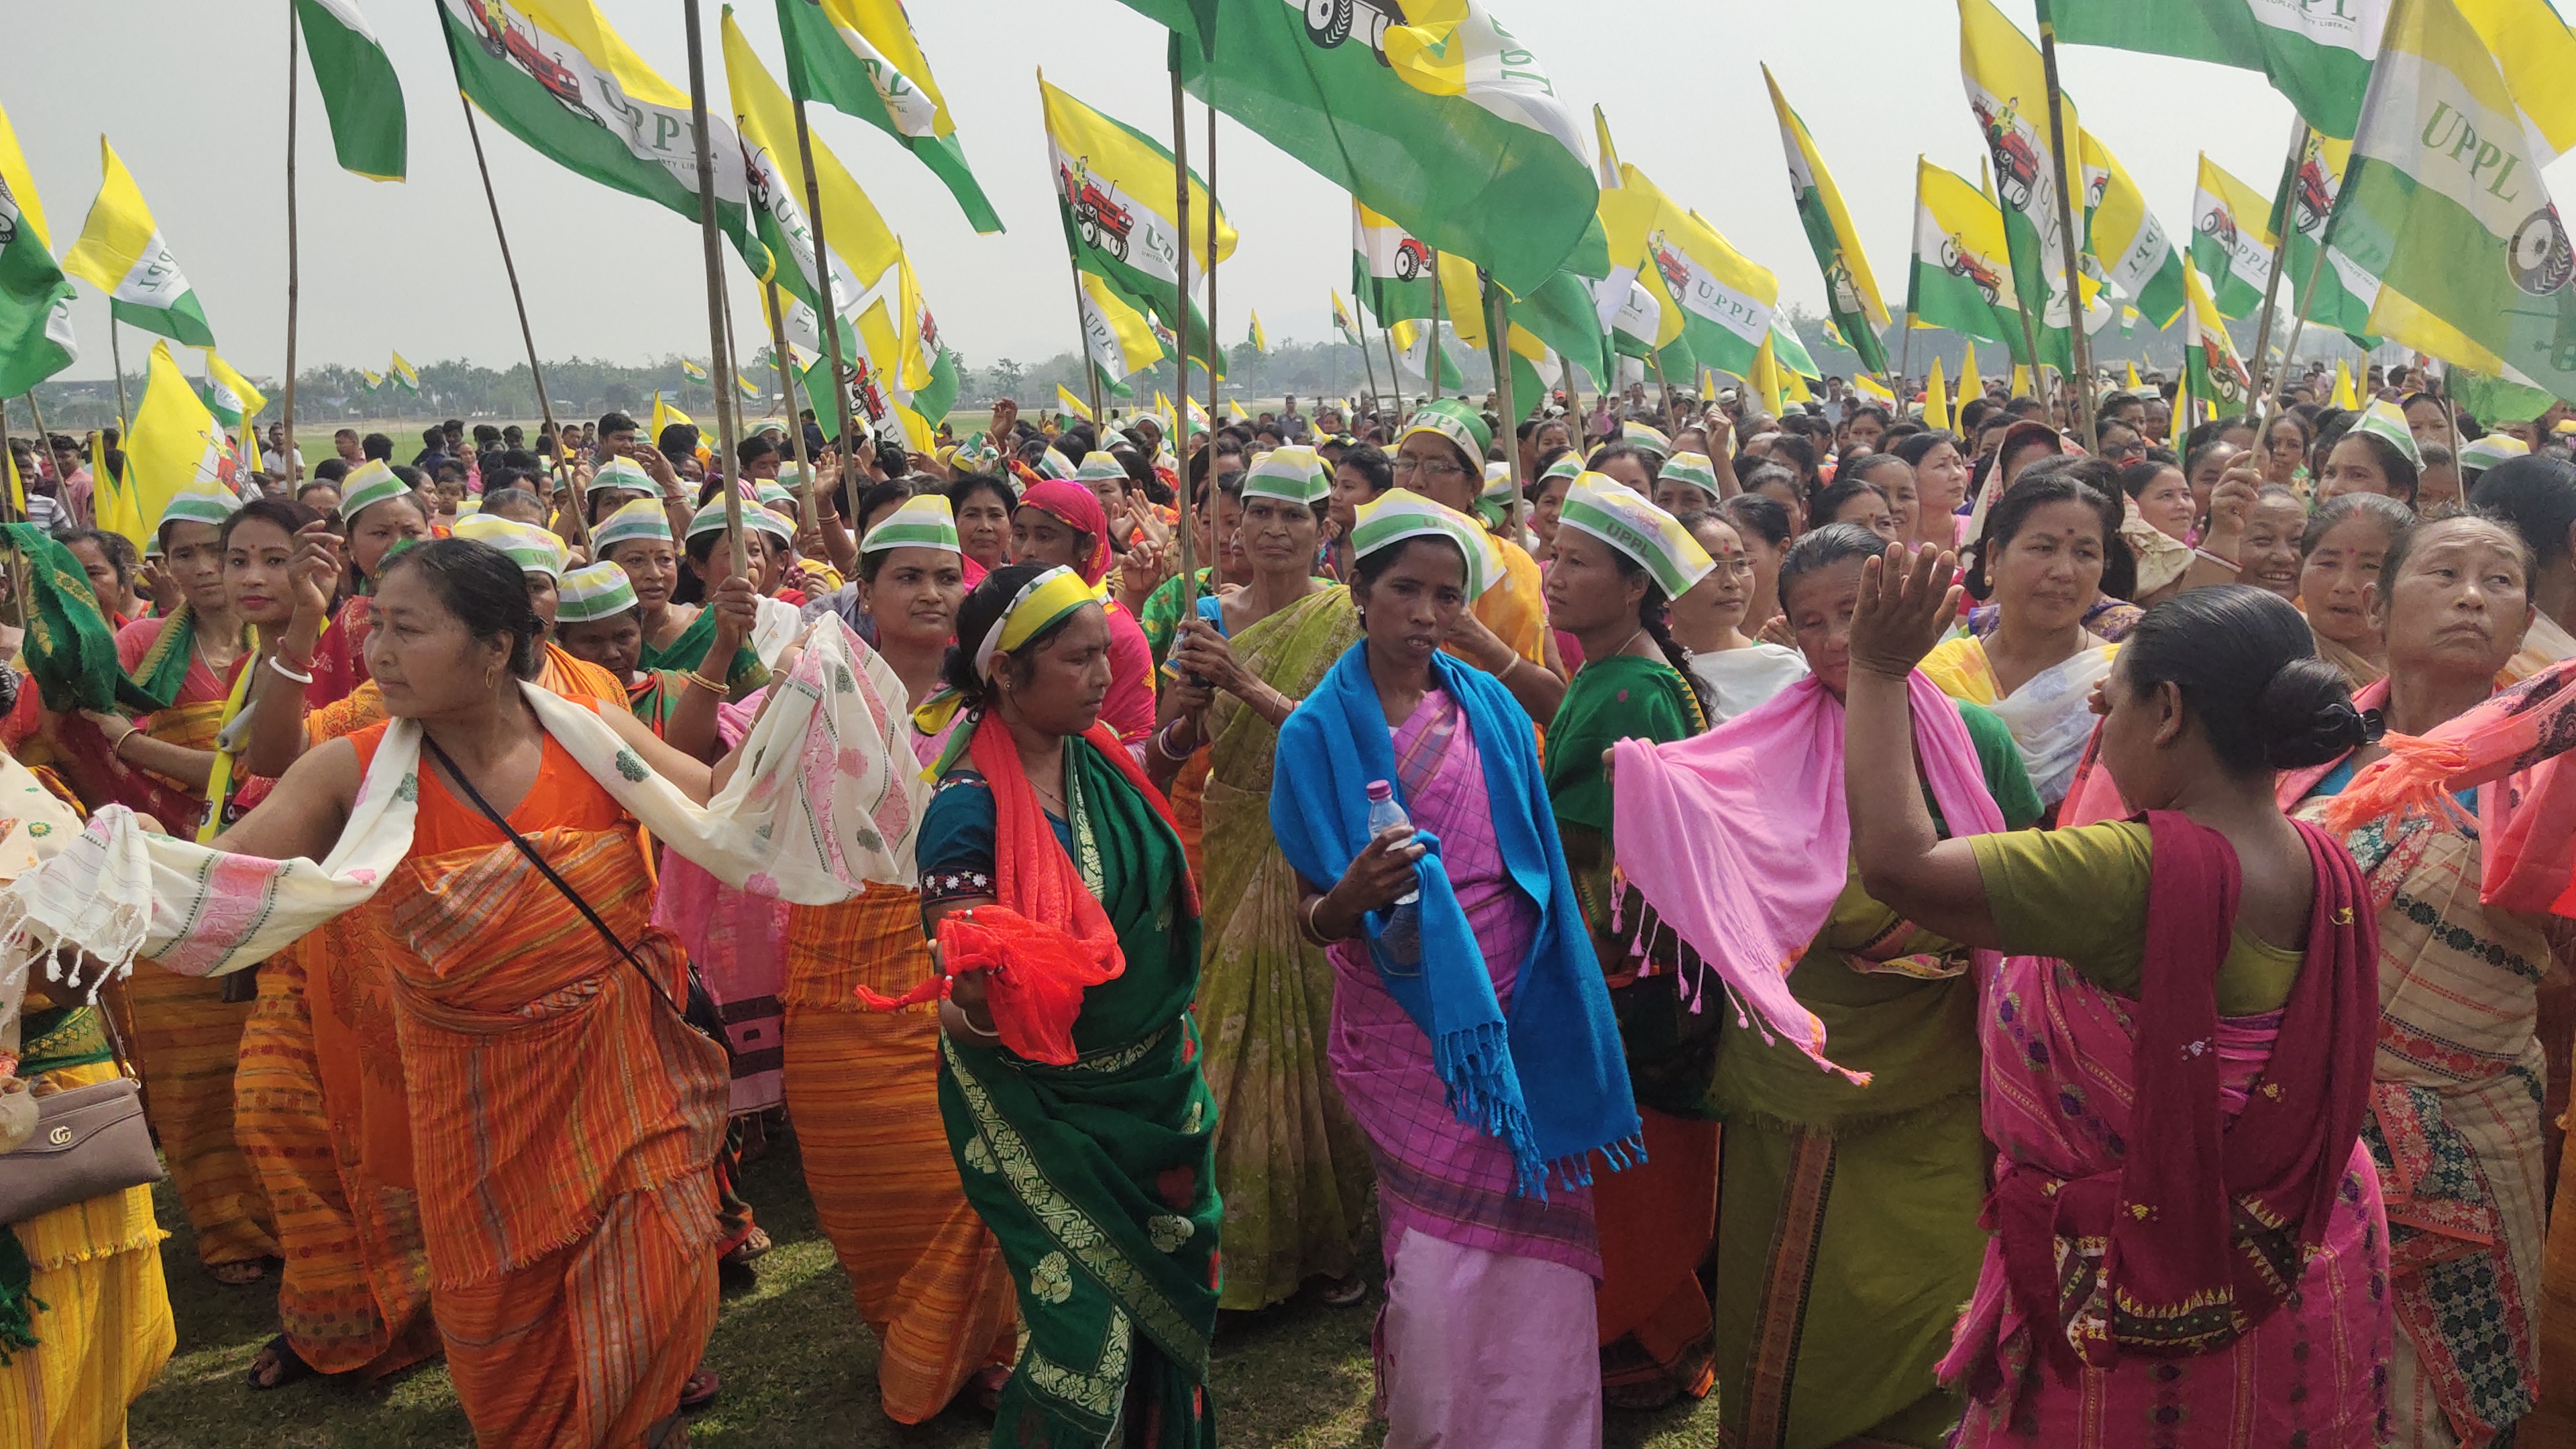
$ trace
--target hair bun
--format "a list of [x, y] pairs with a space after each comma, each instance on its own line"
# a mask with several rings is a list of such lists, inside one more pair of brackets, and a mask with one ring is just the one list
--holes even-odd
[[2262, 745], [2265, 764], [2276, 770], [2303, 769], [2325, 764], [2366, 743], [2369, 729], [2361, 712], [2353, 705], [2345, 679], [2339, 670], [2318, 656], [2310, 655], [2287, 660], [2264, 685], [2253, 705], [2255, 732]]

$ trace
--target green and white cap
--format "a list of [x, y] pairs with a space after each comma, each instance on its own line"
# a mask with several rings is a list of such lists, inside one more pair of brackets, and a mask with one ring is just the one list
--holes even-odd
[[1330, 478], [1314, 448], [1301, 445], [1287, 445], [1258, 454], [1248, 471], [1243, 488], [1243, 498], [1265, 497], [1308, 506], [1327, 498], [1331, 490]]
[[640, 465], [625, 457], [612, 457], [595, 470], [585, 486], [585, 496], [607, 490], [635, 491], [649, 495], [658, 495], [661, 489]]
[[2397, 404], [2385, 398], [2375, 398], [2348, 431], [2375, 435], [2392, 444], [2412, 464], [2420, 469], [2422, 462], [2420, 450], [2402, 410]]
[[[796, 530], [793, 522], [780, 516], [750, 500], [744, 500], [742, 507], [743, 526], [748, 530], [757, 530], [792, 541]], [[727, 530], [725, 499], [719, 494], [700, 507], [692, 516], [686, 537], [689, 542], [710, 534], [722, 534]]]
[[1071, 481], [1076, 477], [1078, 469], [1059, 451], [1051, 446], [1047, 447], [1031, 467], [1043, 478]]
[[787, 488], [774, 481], [762, 480], [755, 483], [754, 492], [763, 507], [778, 509], [792, 515], [797, 512], [799, 506], [797, 496]]
[[486, 544], [509, 556], [527, 573], [540, 573], [559, 581], [568, 560], [568, 549], [560, 538], [548, 530], [496, 514], [478, 513], [460, 518], [454, 529], [454, 536]]
[[1683, 483], [1707, 493], [1713, 501], [1719, 494], [1719, 486], [1712, 460], [1704, 454], [1686, 451], [1673, 454], [1664, 463], [1657, 476], [1659, 482]]
[[746, 506], [744, 514], [745, 527], [762, 531], [791, 546], [794, 542], [798, 525], [792, 512], [783, 512], [774, 507], [763, 504]]
[[1405, 439], [1418, 433], [1429, 432], [1444, 437], [1460, 448], [1472, 463], [1480, 466], [1492, 441], [1492, 434], [1480, 415], [1466, 403], [1454, 399], [1440, 398], [1425, 404], [1416, 410], [1395, 441], [1399, 448]]
[[1622, 425], [1621, 441], [1641, 450], [1650, 452], [1659, 458], [1669, 457], [1673, 451], [1670, 439], [1658, 429], [1639, 421], [1629, 420]]
[[383, 460], [369, 460], [343, 478], [341, 500], [336, 511], [343, 522], [352, 522], [369, 507], [391, 499], [410, 496], [411, 491]]
[[1129, 480], [1126, 471], [1113, 454], [1102, 450], [1094, 450], [1086, 455], [1072, 476], [1074, 481], [1087, 484], [1097, 481], [1116, 481], [1123, 486]]
[[191, 485], [171, 498], [154, 526], [156, 535], [171, 522], [195, 522], [219, 527], [242, 506], [243, 500], [231, 489], [219, 481], [205, 480]]
[[2458, 452], [2458, 465], [2464, 473], [2490, 469], [2514, 458], [2528, 455], [2530, 447], [2517, 438], [2499, 432], [2464, 442]]
[[1460, 548], [1467, 562], [1466, 593], [1472, 601], [1503, 580], [1504, 568], [1489, 534], [1479, 522], [1407, 489], [1395, 488], [1358, 507], [1350, 542], [1355, 560], [1415, 537], [1444, 537]]
[[1476, 510], [1489, 524], [1499, 527], [1506, 521], [1510, 506], [1516, 495], [1511, 479], [1510, 463], [1497, 461], [1485, 464], [1483, 487], [1476, 501]]
[[674, 542], [664, 506], [658, 499], [638, 499], [621, 506], [592, 529], [593, 549], [603, 557], [613, 547], [624, 542], [648, 540], [669, 544]]
[[867, 532], [860, 546], [861, 554], [902, 547], [930, 548], [963, 554], [951, 504], [945, 496], [934, 493], [915, 496], [884, 516]]
[[1712, 558], [1675, 517], [1608, 475], [1590, 471], [1579, 476], [1567, 492], [1559, 527], [1571, 527], [1603, 541], [1645, 569], [1668, 600], [1684, 594], [1713, 568]]
[[557, 619], [559, 624], [583, 623], [600, 621], [637, 608], [640, 603], [624, 570], [614, 563], [599, 562], [571, 570], [559, 581]]
[[1576, 478], [1583, 472], [1582, 457], [1579, 453], [1568, 451], [1543, 471], [1539, 480], [1542, 485], [1556, 478]]

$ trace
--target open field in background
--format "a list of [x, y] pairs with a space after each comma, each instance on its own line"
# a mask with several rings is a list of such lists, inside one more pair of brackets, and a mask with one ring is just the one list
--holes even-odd
[[[741, 1190], [778, 1246], [758, 1263], [757, 1286], [729, 1292], [707, 1358], [725, 1384], [717, 1403], [693, 1420], [693, 1444], [767, 1449], [981, 1449], [991, 1424], [972, 1404], [957, 1406], [924, 1425], [906, 1428], [883, 1418], [875, 1396], [875, 1343], [857, 1317], [849, 1286], [814, 1218], [791, 1134], [778, 1133], [764, 1156], [746, 1166]], [[155, 1193], [160, 1222], [172, 1233], [162, 1250], [178, 1327], [179, 1352], [134, 1409], [130, 1437], [135, 1449], [454, 1449], [472, 1442], [443, 1367], [433, 1363], [371, 1388], [312, 1380], [265, 1393], [249, 1392], [243, 1379], [258, 1348], [274, 1334], [274, 1278], [251, 1288], [221, 1288], [198, 1265], [192, 1234], [166, 1181]], [[1264, 1314], [1226, 1316], [1218, 1338], [1214, 1376], [1221, 1437], [1233, 1449], [1338, 1449], [1381, 1444], [1382, 1428], [1367, 1419], [1373, 1388], [1370, 1340], [1378, 1293], [1363, 1307], [1331, 1310], [1311, 1292]], [[1649, 1414], [1612, 1414], [1607, 1449], [1711, 1449], [1718, 1444], [1718, 1406], [1713, 1401]]]

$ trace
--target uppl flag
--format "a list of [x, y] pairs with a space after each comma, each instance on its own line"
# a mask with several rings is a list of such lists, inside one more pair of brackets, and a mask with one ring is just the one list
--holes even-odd
[[1086, 421], [1093, 421], [1093, 415], [1088, 407], [1068, 389], [1059, 384], [1057, 388], [1057, 397], [1060, 408], [1069, 413]]
[[407, 117], [399, 79], [382, 46], [354, 0], [295, 0], [295, 11], [304, 47], [330, 123], [336, 156], [343, 169], [374, 180], [402, 181], [406, 175]]
[[1597, 187], [1578, 112], [1560, 95], [1537, 56], [1477, 0], [1420, 0], [1404, 5], [1329, 0], [1299, 5], [1273, 0], [1125, 0], [1174, 33], [1174, 53], [1188, 88], [1438, 250], [1470, 257], [1515, 294], [1534, 288], [1559, 269], [1599, 276], [1607, 269], [1592, 238]]
[[390, 356], [388, 375], [406, 390], [416, 394], [420, 391], [420, 380], [416, 370], [395, 350]]
[[2285, 303], [2311, 323], [2359, 337], [2367, 334], [2370, 310], [2380, 288], [2377, 276], [2354, 258], [2338, 233], [2320, 263], [2318, 248], [2324, 245], [2343, 182], [2351, 144], [2310, 130], [2285, 164], [2284, 187], [2267, 217], [2266, 229], [2284, 240], [2277, 255], [2290, 290]]
[[2018, 301], [2002, 216], [1995, 203], [1959, 175], [1918, 158], [1915, 234], [1907, 306], [1917, 325], [1943, 327], [1980, 340], [2004, 343], [2017, 360], [2025, 354]]
[[2230, 409], [2242, 408], [2252, 388], [2250, 377], [2196, 267], [2186, 270], [2185, 282], [2187, 303], [2183, 318], [2183, 346], [2187, 387], [2194, 398]]
[[[1464, 375], [1450, 350], [1445, 334], [1450, 330], [1444, 321], [1436, 333], [1429, 322], [1399, 320], [1390, 324], [1389, 335], [1400, 363], [1407, 371], [1424, 378], [1433, 392], [1453, 392], [1465, 386]], [[1434, 379], [1430, 373], [1436, 356], [1439, 375]]]
[[1124, 398], [1133, 395], [1126, 378], [1162, 360], [1167, 354], [1157, 340], [1150, 320], [1098, 276], [1081, 272], [1081, 315], [1087, 359], [1100, 376], [1105, 390]]
[[2460, 365], [2544, 388], [2561, 397], [2576, 396], [2576, 260], [2498, 61], [2451, 0], [2401, 0], [2392, 14], [2363, 108], [2336, 219], [2334, 243], [2381, 281], [2367, 324], [2372, 332]]
[[[588, 180], [664, 205], [695, 223], [701, 214], [691, 99], [648, 66], [611, 27], [592, 0], [438, 0], [447, 47], [459, 87], [481, 111], [541, 154]], [[768, 279], [777, 268], [749, 227], [745, 168], [733, 130], [711, 115], [708, 130], [718, 223], [756, 278]]]
[[1384, 326], [1401, 319], [1429, 317], [1433, 254], [1430, 248], [1390, 219], [1353, 198], [1353, 282], [1355, 297]]
[[914, 392], [914, 404], [927, 418], [944, 418], [961, 388], [961, 377], [956, 355], [947, 348], [906, 255], [898, 255], [899, 318], [902, 324], [902, 384]]
[[100, 140], [103, 181], [79, 239], [63, 260], [63, 271], [100, 288], [111, 298], [111, 318], [191, 346], [210, 347], [215, 341], [198, 297], [166, 244], [137, 185], [103, 135]]
[[2111, 284], [2134, 301], [2138, 314], [2158, 331], [2170, 325], [2184, 305], [2184, 257], [2148, 207], [2142, 191], [2114, 154], [2091, 131], [2080, 132], [2086, 193], [2086, 246]]
[[777, 11], [790, 88], [799, 99], [820, 101], [878, 127], [908, 149], [945, 184], [978, 233], [993, 233], [1004, 228], [967, 164], [948, 109], [899, 0], [778, 0]]
[[52, 256], [46, 224], [36, 188], [5, 111], [0, 111], [0, 397], [18, 397], [69, 365], [77, 356], [69, 304], [76, 291]]
[[1793, 199], [1804, 232], [1823, 275], [1828, 309], [1835, 325], [1869, 370], [1884, 373], [1888, 368], [1880, 333], [1889, 325], [1889, 317], [1843, 201], [1803, 121], [1786, 100], [1765, 64], [1762, 70], [1778, 122], [1788, 166]]
[[144, 391], [133, 416], [133, 434], [126, 447], [128, 472], [138, 516], [156, 528], [172, 497], [200, 483], [220, 482], [229, 488], [238, 488], [238, 462], [218, 421], [199, 398], [173, 358], [167, 342], [156, 342], [149, 360]]
[[1775, 274], [1746, 258], [1700, 216], [1677, 205], [1632, 165], [1623, 166], [1623, 190], [1655, 198], [1655, 212], [1645, 239], [1645, 259], [1681, 314], [1681, 338], [1698, 363], [1743, 375], [1769, 332], [1779, 293]]
[[1340, 296], [1337, 290], [1333, 290], [1331, 296], [1334, 322], [1337, 330], [1344, 340], [1354, 345], [1364, 345], [1356, 319], [1352, 316], [1346, 303]]
[[679, 362], [680, 369], [685, 377], [693, 381], [708, 381], [709, 375], [705, 367], [688, 358], [681, 358]]
[[740, 129], [742, 169], [759, 183], [749, 191], [749, 221], [761, 244], [778, 260], [776, 280], [791, 296], [837, 318], [856, 312], [870, 287], [897, 263], [901, 246], [870, 199], [819, 137], [809, 137], [816, 194], [820, 197], [830, 258], [818, 257], [812, 220], [806, 213], [807, 177], [800, 151], [793, 104], [752, 51], [728, 8], [720, 25], [734, 121]]
[[2213, 162], [2204, 151], [2200, 157], [2194, 204], [2190, 260], [2211, 282], [2214, 303], [2223, 317], [2242, 318], [2258, 310], [2269, 283], [2277, 241], [2268, 226], [2269, 199]]
[[2065, 127], [2071, 144], [2080, 133], [2073, 101], [2061, 94], [2057, 117], [2047, 115], [2045, 74], [2038, 48], [1988, 0], [1957, 0], [1961, 26], [1961, 72], [1966, 95], [1991, 159], [2017, 293], [2028, 313], [2042, 361], [2066, 370], [2072, 365], [2069, 331], [2077, 302], [2066, 290], [2068, 247], [2081, 247], [2081, 237], [2068, 237], [2060, 221], [2059, 176], [2053, 153], [2055, 127]]
[[266, 399], [252, 384], [215, 352], [208, 350], [203, 355], [205, 374], [203, 398], [210, 412], [227, 428], [238, 428], [265, 408]]
[[[2395, 0], [2335, 0], [2331, 3], [2303, 3], [2299, 0], [2045, 0], [2059, 41], [2175, 56], [2263, 72], [2309, 124], [2331, 138], [2354, 139], [2363, 97]], [[2538, 139], [2531, 158], [2542, 165], [2576, 145], [2576, 90], [2564, 82], [2576, 63], [2576, 40], [2547, 0], [2461, 0], [2454, 8], [2499, 66], [2500, 81], [2532, 124]]]
[[1247, 341], [1256, 353], [1267, 353], [1266, 333], [1255, 309], [1248, 313], [1249, 322]]
[[[1190, 251], [1193, 277], [1203, 275], [1210, 263], [1206, 223], [1213, 201], [1196, 172], [1189, 179], [1190, 226], [1184, 238], [1177, 221], [1172, 152], [1148, 136], [1090, 107], [1039, 79], [1059, 213], [1078, 269], [1103, 277], [1140, 309], [1177, 330], [1186, 315], [1193, 361], [1222, 363], [1196, 303], [1179, 292], [1179, 268], [1183, 246]], [[1231, 256], [1237, 237], [1218, 208], [1214, 260]]]

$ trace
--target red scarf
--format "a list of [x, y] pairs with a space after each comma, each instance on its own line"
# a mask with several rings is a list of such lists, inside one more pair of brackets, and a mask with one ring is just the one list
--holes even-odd
[[[2241, 885], [2240, 863], [2223, 836], [2174, 812], [2150, 812], [2152, 863], [2140, 996], [2135, 1012], [2134, 1102], [2122, 1169], [2068, 1182], [2052, 1198], [2029, 1173], [2009, 1176], [1989, 1202], [2014, 1300], [2035, 1317], [2033, 1332], [2062, 1378], [2072, 1382], [2081, 1361], [2063, 1329], [2054, 1245], [2057, 1237], [2106, 1237], [2111, 1334], [2081, 1357], [2101, 1367], [2125, 1355], [2183, 1357], [2219, 1349], [2261, 1323], [2298, 1284], [2307, 1255], [2323, 1237], [2367, 1106], [2378, 1020], [2376, 916], [2359, 870], [2340, 842], [2319, 827], [2295, 821], [2315, 866], [2316, 888], [2303, 962], [2251, 1101], [2229, 1124], [2220, 1105], [2215, 979], [2230, 945]], [[2253, 1230], [2236, 1232], [2240, 1213]]]

